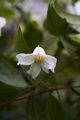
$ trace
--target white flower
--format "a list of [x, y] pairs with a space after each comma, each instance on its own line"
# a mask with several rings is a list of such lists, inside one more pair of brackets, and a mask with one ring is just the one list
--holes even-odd
[[5, 18], [1, 17], [0, 18], [0, 37], [2, 33], [1, 32], [3, 31], [1, 31], [4, 26], [5, 26], [6, 22]]
[[26, 72], [31, 75], [34, 80], [39, 74], [41, 70], [41, 68], [44, 72], [49, 73], [49, 71], [50, 69], [53, 73], [54, 71], [54, 69], [56, 66], [57, 59], [55, 57], [48, 55], [47, 56], [43, 48], [38, 46], [38, 47], [35, 48], [32, 54], [23, 54], [23, 53], [16, 55], [17, 59], [18, 59], [18, 63], [16, 64], [20, 65], [18, 64], [23, 65], [31, 65], [30, 69]]

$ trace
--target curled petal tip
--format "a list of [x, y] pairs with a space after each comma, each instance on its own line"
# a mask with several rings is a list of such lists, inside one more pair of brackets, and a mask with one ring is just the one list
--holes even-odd
[[17, 63], [17, 65], [20, 65], [20, 63]]

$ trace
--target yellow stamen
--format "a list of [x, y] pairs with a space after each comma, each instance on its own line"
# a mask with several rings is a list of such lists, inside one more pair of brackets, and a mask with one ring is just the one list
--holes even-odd
[[35, 62], [42, 62], [43, 60], [43, 55], [38, 54], [38, 55], [35, 56]]

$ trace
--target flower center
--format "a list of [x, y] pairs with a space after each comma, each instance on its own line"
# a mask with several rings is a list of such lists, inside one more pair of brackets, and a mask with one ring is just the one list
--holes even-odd
[[44, 55], [37, 54], [35, 57], [35, 62], [42, 62], [44, 57], [42, 56]]

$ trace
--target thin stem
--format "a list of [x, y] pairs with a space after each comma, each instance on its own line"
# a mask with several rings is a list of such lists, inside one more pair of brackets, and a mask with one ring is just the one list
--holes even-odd
[[[43, 91], [36, 91], [32, 90], [33, 86], [30, 91], [30, 92], [20, 95], [12, 99], [8, 100], [0, 101], [0, 105], [4, 105], [12, 103], [26, 99], [31, 98], [29, 97], [35, 96], [49, 92], [51, 92], [57, 90], [57, 91], [63, 89], [68, 89], [68, 87], [63, 85], [58, 85], [60, 86], [55, 86], [51, 88], [49, 88]], [[61, 69], [54, 74], [56, 74], [60, 73], [62, 71], [66, 68], [70, 66], [71, 64], [77, 60], [80, 60], [80, 58], [76, 58], [72, 60]], [[70, 87], [76, 88], [80, 88], [80, 85], [76, 86], [72, 86]], [[26, 88], [26, 90], [27, 90], [27, 89]]]
[[[30, 97], [35, 96], [46, 93], [47, 92], [51, 92], [55, 90], [68, 89], [68, 87], [63, 85], [59, 86], [61, 85], [47, 89], [43, 91], [31, 91], [26, 94], [22, 95], [23, 96], [18, 96], [13, 99], [8, 100], [0, 101], [0, 106], [3, 105], [4, 105], [12, 103], [26, 99], [29, 99]], [[80, 88], [80, 84], [78, 87], [78, 85], [76, 86], [72, 86], [70, 87], [76, 88]]]

